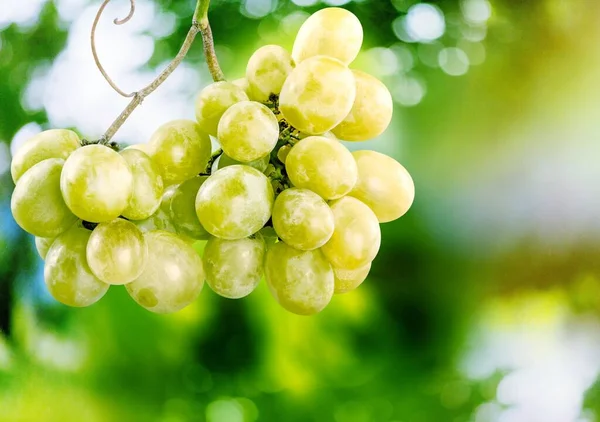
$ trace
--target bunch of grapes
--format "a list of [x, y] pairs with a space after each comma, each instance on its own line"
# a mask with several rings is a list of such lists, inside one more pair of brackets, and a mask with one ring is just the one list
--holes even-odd
[[[121, 151], [106, 142], [89, 143], [70, 130], [48, 130], [27, 141], [12, 159], [11, 172], [16, 185], [11, 202], [14, 218], [24, 230], [36, 236], [36, 246], [45, 263], [44, 276], [49, 291], [58, 301], [71, 306], [87, 306], [99, 300], [111, 285], [122, 285], [140, 306], [157, 313], [176, 312], [197, 299], [205, 280], [216, 293], [227, 298], [241, 298], [250, 294], [264, 277], [275, 299], [288, 311], [306, 316], [321, 311], [336, 293], [352, 291], [364, 281], [379, 250], [381, 237], [379, 224], [400, 218], [412, 204], [415, 187], [404, 167], [388, 156], [369, 150], [350, 152], [341, 141], [364, 141], [380, 135], [391, 122], [393, 103], [387, 87], [371, 75], [348, 67], [360, 51], [363, 35], [361, 24], [353, 14], [341, 8], [325, 8], [312, 15], [300, 28], [291, 54], [279, 45], [261, 46], [249, 59], [245, 79], [212, 83], [201, 91], [196, 101], [196, 121], [176, 120], [159, 127], [147, 144], [134, 145]], [[210, 136], [216, 138], [222, 147], [212, 154]]]

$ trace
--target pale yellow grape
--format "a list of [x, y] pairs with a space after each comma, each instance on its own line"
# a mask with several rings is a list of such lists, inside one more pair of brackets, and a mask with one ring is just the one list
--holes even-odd
[[208, 176], [197, 176], [184, 182], [177, 187], [174, 191], [170, 201], [170, 218], [178, 233], [181, 233], [194, 239], [207, 240], [211, 237], [209, 234], [202, 226], [199, 220], [196, 212], [195, 203], [200, 186], [207, 180]]
[[46, 256], [48, 251], [55, 239], [56, 238], [54, 238], [35, 237], [35, 243], [36, 249], [39, 255], [44, 260]]
[[245, 238], [255, 233], [263, 227], [270, 217], [274, 199], [274, 192], [268, 178], [262, 173], [251, 167], [243, 165], [232, 165], [217, 171], [201, 186], [196, 199], [196, 212], [203, 227], [212, 235], [221, 238], [231, 240]]
[[273, 226], [280, 238], [289, 245], [299, 250], [311, 250], [321, 247], [330, 239], [334, 230], [334, 220], [332, 211], [325, 201], [317, 194], [307, 189], [291, 188], [283, 191], [275, 200], [272, 215]]
[[160, 205], [161, 200], [164, 190], [163, 182], [160, 169], [148, 155], [140, 150], [132, 149], [127, 149], [121, 152], [121, 154], [128, 164], [133, 176], [133, 191], [129, 201], [128, 206], [121, 214], [129, 220], [140, 220], [145, 219], [154, 214]]
[[334, 292], [334, 277], [332, 268], [323, 255], [320, 250], [302, 251], [295, 249], [283, 242], [278, 242], [268, 249], [265, 261], [265, 275], [270, 291], [283, 308], [291, 312], [301, 315], [311, 315], [319, 312], [327, 306], [331, 299]]
[[110, 221], [119, 216], [127, 207], [133, 191], [133, 175], [125, 159], [118, 153], [103, 145], [89, 145], [75, 150], [67, 159], [62, 170], [60, 181], [60, 186], [63, 197], [68, 207], [75, 215], [83, 220], [91, 222], [101, 222]]
[[354, 186], [357, 180], [358, 173], [356, 163], [351, 153], [341, 143], [322, 136], [313, 136], [304, 139], [295, 144], [287, 156], [285, 164], [288, 175], [294, 186], [311, 190], [327, 200], [337, 199], [347, 194]]
[[233, 165], [242, 164], [252, 167], [260, 171], [260, 172], [264, 172], [269, 164], [270, 156], [268, 155], [252, 161], [243, 163], [234, 159], [230, 157], [225, 154], [220, 156], [217, 164], [217, 168], [220, 169], [229, 166]]
[[151, 158], [162, 171], [163, 180], [166, 185], [183, 182], [204, 170], [211, 155], [211, 142], [209, 136], [201, 130], [199, 125], [195, 121], [181, 119], [169, 122], [159, 127], [150, 139]]
[[224, 152], [233, 159], [244, 163], [256, 160], [269, 154], [277, 143], [279, 135], [279, 127], [277, 119], [271, 110], [266, 106], [260, 103], [252, 101], [243, 101], [235, 104], [225, 111], [218, 124], [218, 139]]
[[206, 273], [206, 281], [213, 291], [221, 296], [232, 299], [242, 298], [250, 294], [258, 285], [263, 273], [263, 265], [265, 250], [265, 243], [260, 235], [253, 239], [247, 238], [235, 240], [226, 240], [213, 237], [208, 241], [204, 249], [203, 262]]
[[405, 214], [413, 203], [415, 192], [414, 183], [409, 173], [402, 165], [392, 158], [383, 154], [373, 151], [364, 150], [352, 152], [358, 166], [358, 180], [350, 195], [359, 199], [371, 208], [381, 224], [398, 218]]
[[352, 108], [356, 92], [356, 84], [351, 70], [338, 60], [324, 56], [316, 56], [302, 62], [290, 73], [283, 86], [279, 99], [279, 108], [287, 122], [300, 131], [311, 135], [321, 134], [330, 130], [342, 122]]
[[336, 58], [346, 64], [352, 62], [359, 53], [363, 39], [363, 31], [361, 23], [355, 15], [345, 9], [334, 7], [322, 9], [311, 15], [301, 26], [294, 42], [292, 53], [292, 57], [297, 64], [310, 57], [324, 55]]
[[241, 88], [247, 95], [250, 99], [250, 89], [249, 84], [247, 78], [243, 77], [232, 81], [231, 83]]
[[46, 285], [51, 295], [58, 301], [68, 306], [81, 307], [88, 306], [100, 300], [108, 290], [109, 285], [99, 280], [92, 272], [88, 265], [86, 258], [86, 249], [89, 238], [92, 232], [84, 228], [79, 224], [75, 224], [69, 230], [57, 237], [48, 251], [45, 262], [44, 271], [44, 277]]
[[165, 212], [166, 213], [170, 213], [171, 205], [171, 201], [173, 196], [179, 185], [173, 185], [166, 187], [162, 196], [160, 205], [159, 209]]
[[88, 264], [94, 275], [107, 284], [119, 285], [128, 283], [139, 277], [147, 264], [148, 252], [146, 241], [142, 232], [132, 223], [126, 220], [119, 218], [109, 222], [99, 224], [93, 231], [87, 244], [86, 255]]
[[367, 277], [371, 268], [371, 262], [354, 270], [340, 269], [333, 267], [335, 287], [334, 293], [339, 294], [346, 293], [355, 289], [362, 284]]
[[335, 229], [331, 238], [321, 249], [333, 267], [351, 270], [361, 267], [372, 261], [378, 253], [381, 241], [381, 234], [379, 224], [375, 215], [368, 206], [355, 198], [347, 196], [329, 203], [334, 215]]
[[372, 139], [384, 132], [391, 121], [393, 110], [393, 101], [390, 93], [386, 86], [376, 78], [362, 71], [352, 70], [356, 81], [356, 97], [352, 108], [350, 112], [338, 126], [331, 130], [338, 138], [349, 141], [362, 141]]
[[152, 154], [152, 149], [150, 144], [148, 143], [142, 143], [138, 144], [133, 144], [128, 146], [123, 150], [138, 150], [145, 153], [149, 156], [153, 155]]
[[277, 152], [277, 157], [280, 162], [284, 164], [285, 164], [288, 155], [291, 150], [291, 145], [283, 145]]
[[210, 84], [202, 90], [197, 98], [195, 106], [196, 108], [196, 116], [198, 123], [203, 131], [213, 136], [217, 136], [217, 129], [219, 121], [224, 112], [231, 106], [237, 102], [250, 100], [244, 89], [230, 82], [221, 81]]
[[294, 67], [294, 63], [289, 52], [281, 46], [275, 45], [267, 45], [260, 48], [253, 53], [248, 62], [246, 70], [246, 77], [250, 89], [250, 93], [251, 98], [257, 101], [264, 102], [268, 101], [271, 94], [279, 94], [286, 79]]
[[201, 291], [204, 283], [205, 275], [201, 258], [191, 245], [174, 234], [159, 230], [147, 233], [145, 236], [148, 247], [148, 262], [142, 274], [134, 281], [125, 285], [126, 290], [137, 303], [148, 310], [158, 313], [170, 313], [178, 311], [189, 305], [197, 298]]
[[65, 159], [75, 150], [81, 146], [79, 137], [76, 133], [70, 130], [62, 129], [50, 129], [42, 132], [34, 136], [25, 142], [15, 153], [11, 162], [11, 173], [13, 181], [16, 183], [25, 172], [36, 164], [49, 158], [58, 158]]
[[61, 172], [65, 161], [59, 158], [50, 158], [34, 165], [19, 178], [12, 195], [11, 202], [11, 208], [14, 219], [24, 230], [36, 236], [53, 238], [70, 228], [77, 219], [65, 203], [61, 194], [60, 183]]

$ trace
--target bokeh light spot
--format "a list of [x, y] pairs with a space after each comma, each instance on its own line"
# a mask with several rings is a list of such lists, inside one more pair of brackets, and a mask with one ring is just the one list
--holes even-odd
[[461, 3], [461, 8], [463, 15], [467, 21], [474, 23], [485, 23], [491, 16], [492, 9], [490, 3], [486, 0], [463, 0]]
[[454, 76], [460, 76], [466, 74], [469, 68], [469, 60], [465, 52], [458, 48], [454, 47], [450, 47], [442, 50], [439, 54], [439, 64], [443, 71], [449, 75]]
[[440, 9], [430, 4], [421, 3], [411, 7], [407, 14], [405, 23], [407, 32], [411, 37], [417, 41], [424, 42], [432, 41], [441, 37], [445, 31], [445, 22], [443, 13]]

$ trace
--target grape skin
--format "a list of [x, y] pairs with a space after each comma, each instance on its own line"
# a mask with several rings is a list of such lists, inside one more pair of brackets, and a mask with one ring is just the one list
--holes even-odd
[[143, 234], [134, 224], [126, 220], [119, 218], [109, 222], [99, 224], [93, 231], [87, 243], [86, 256], [88, 264], [94, 275], [107, 284], [116, 285], [126, 284], [139, 277], [146, 265], [148, 256], [148, 248]]
[[313, 56], [322, 55], [333, 57], [346, 64], [352, 62], [359, 53], [363, 39], [363, 31], [361, 23], [355, 15], [345, 9], [334, 7], [322, 9], [310, 16], [300, 28], [293, 45], [292, 56], [297, 64]]
[[392, 158], [378, 152], [366, 150], [352, 152], [352, 154], [356, 161], [358, 169], [358, 181], [349, 195], [355, 197], [368, 205], [377, 217], [380, 223], [392, 221], [400, 217], [406, 213], [414, 201], [415, 191], [414, 183], [409, 173], [402, 165]]
[[304, 139], [295, 144], [287, 156], [285, 165], [289, 177], [294, 186], [311, 190], [327, 200], [331, 200], [339, 198], [351, 191], [357, 181], [358, 173], [356, 163], [351, 153], [341, 143], [322, 136], [313, 136]]
[[120, 153], [129, 166], [133, 176], [133, 191], [127, 207], [121, 214], [129, 220], [142, 220], [147, 218], [154, 214], [159, 207], [164, 188], [161, 172], [158, 166], [152, 161], [148, 155], [140, 150], [132, 149], [126, 149]]
[[243, 164], [254, 168], [261, 172], [264, 172], [269, 164], [270, 156], [265, 154], [265, 156], [253, 161], [243, 163], [235, 160], [225, 154], [220, 156], [217, 164], [217, 168], [220, 169], [229, 166], [239, 164]]
[[223, 150], [229, 157], [241, 162], [248, 162], [256, 160], [268, 155], [276, 145], [279, 135], [279, 125], [276, 117], [268, 107], [260, 103], [252, 101], [243, 101], [235, 104], [225, 111], [218, 124], [218, 138]]
[[386, 86], [376, 78], [362, 71], [352, 70], [356, 81], [356, 97], [352, 108], [350, 112], [339, 125], [335, 127], [332, 131], [338, 138], [349, 141], [362, 141], [372, 139], [384, 132], [391, 121], [393, 110], [393, 101], [390, 93]]
[[127, 207], [133, 191], [133, 175], [125, 159], [118, 153], [103, 145], [88, 145], [73, 152], [66, 160], [60, 178], [60, 186], [63, 197], [68, 207], [75, 215], [83, 220], [96, 223], [110, 221], [118, 217]]
[[52, 245], [55, 239], [56, 238], [35, 237], [35, 243], [36, 249], [39, 255], [43, 260], [45, 259], [49, 249]]
[[331, 238], [321, 249], [333, 267], [351, 270], [361, 267], [372, 261], [378, 253], [381, 241], [381, 233], [377, 218], [368, 206], [355, 198], [347, 196], [329, 203], [334, 216], [335, 229]]
[[82, 227], [79, 223], [72, 226], [69, 230], [57, 237], [48, 251], [44, 268], [44, 277], [46, 285], [51, 295], [58, 301], [66, 305], [76, 307], [83, 307], [91, 305], [101, 299], [108, 290], [109, 285], [101, 281], [91, 272], [86, 259], [86, 248], [91, 232]]
[[12, 159], [11, 166], [11, 175], [15, 185], [19, 179], [25, 172], [36, 164], [44, 160], [51, 158], [58, 158], [65, 159], [75, 150], [81, 146], [81, 142], [78, 135], [74, 131], [63, 129], [51, 129], [38, 134], [26, 141], [16, 152]]
[[253, 99], [251, 97], [249, 83], [247, 79], [248, 78], [243, 77], [232, 81], [231, 83], [239, 87], [240, 88], [245, 92], [249, 99]]
[[170, 201], [170, 218], [174, 225], [178, 233], [188, 236], [194, 239], [207, 240], [211, 237], [209, 234], [202, 226], [197, 215], [195, 206], [195, 202], [200, 186], [209, 178], [206, 176], [197, 176], [180, 184], [174, 191]]
[[151, 155], [152, 159], [162, 171], [163, 180], [166, 185], [180, 183], [198, 174], [204, 170], [211, 155], [211, 141], [207, 134], [203, 132], [196, 122], [189, 120], [182, 119], [169, 122], [159, 127], [150, 139]]
[[334, 294], [341, 294], [349, 292], [361, 285], [368, 275], [372, 265], [369, 261], [369, 263], [356, 269], [352, 270], [333, 268], [335, 287]]
[[78, 218], [71, 211], [63, 199], [60, 188], [60, 180], [65, 160], [58, 158], [50, 158], [36, 164], [28, 170], [19, 178], [11, 198], [11, 210], [15, 220], [21, 228], [35, 236], [53, 238], [70, 228]]
[[196, 116], [198, 123], [203, 131], [213, 136], [217, 136], [217, 130], [219, 121], [224, 112], [235, 103], [242, 101], [248, 101], [249, 97], [243, 89], [233, 83], [221, 81], [209, 85], [202, 90], [196, 100]]
[[261, 229], [270, 217], [274, 199], [274, 193], [271, 184], [265, 175], [251, 167], [243, 165], [232, 165], [216, 171], [200, 188], [196, 200], [196, 212], [203, 227], [212, 235], [220, 238], [232, 240], [248, 237]]
[[253, 53], [248, 62], [246, 70], [246, 77], [250, 90], [250, 97], [257, 101], [264, 102], [268, 101], [271, 94], [279, 94], [286, 79], [294, 67], [294, 63], [289, 52], [282, 47], [275, 45], [267, 45], [260, 48]]
[[307, 189], [291, 188], [283, 191], [275, 200], [272, 215], [273, 226], [280, 238], [289, 245], [299, 250], [312, 250], [323, 246], [332, 236], [334, 229], [334, 220], [332, 211], [324, 200], [318, 195]]
[[265, 270], [266, 280], [272, 294], [282, 307], [291, 312], [301, 315], [311, 315], [319, 312], [327, 306], [331, 299], [334, 291], [334, 281], [333, 270], [319, 249], [310, 251], [302, 251], [295, 249], [283, 242], [278, 242], [268, 249], [265, 261]]
[[226, 240], [213, 237], [207, 242], [204, 251], [203, 261], [206, 274], [206, 281], [213, 291], [221, 296], [232, 299], [238, 299], [249, 295], [258, 285], [263, 273], [263, 265], [265, 250], [265, 243], [261, 236], [252, 239], [248, 238], [233, 240]]
[[315, 56], [299, 64], [290, 74], [283, 85], [279, 100], [279, 108], [286, 120], [299, 131], [314, 135], [321, 134], [334, 128], [348, 115], [354, 102], [356, 93], [356, 84], [352, 72], [343, 63], [336, 59], [324, 56]]
[[197, 298], [201, 291], [204, 283], [205, 275], [201, 259], [192, 246], [174, 234], [159, 230], [146, 233], [145, 237], [148, 247], [148, 262], [142, 274], [135, 280], [125, 285], [127, 292], [139, 305], [150, 311], [157, 313], [170, 313], [178, 311], [189, 305]]

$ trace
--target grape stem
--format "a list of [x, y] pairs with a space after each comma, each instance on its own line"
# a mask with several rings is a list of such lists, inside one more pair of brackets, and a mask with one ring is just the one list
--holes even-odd
[[[127, 97], [132, 97], [131, 101], [106, 131], [98, 142], [108, 143], [137, 107], [168, 78], [184, 59], [193, 43], [196, 36], [199, 32], [203, 40], [204, 50], [207, 64], [212, 77], [215, 82], [224, 80], [224, 75], [219, 65], [214, 48], [214, 42], [208, 16], [208, 9], [210, 0], [197, 0], [196, 8], [193, 15], [192, 24], [178, 53], [168, 66], [161, 72], [159, 76], [148, 85], [139, 91], [128, 94], [121, 90], [108, 75], [101, 64], [96, 51], [95, 40], [96, 27], [104, 9], [110, 0], [104, 0], [97, 14], [92, 26], [91, 37], [92, 50], [96, 64], [104, 77], [113, 89], [121, 95]], [[135, 11], [135, 0], [130, 0], [131, 6], [129, 15], [122, 20], [115, 19], [114, 23], [118, 25], [128, 22], [132, 17]]]
[[215, 161], [223, 154], [223, 150], [220, 148], [213, 152], [212, 154], [208, 161], [204, 171], [199, 175], [203, 176], [210, 176], [212, 173], [212, 169]]

